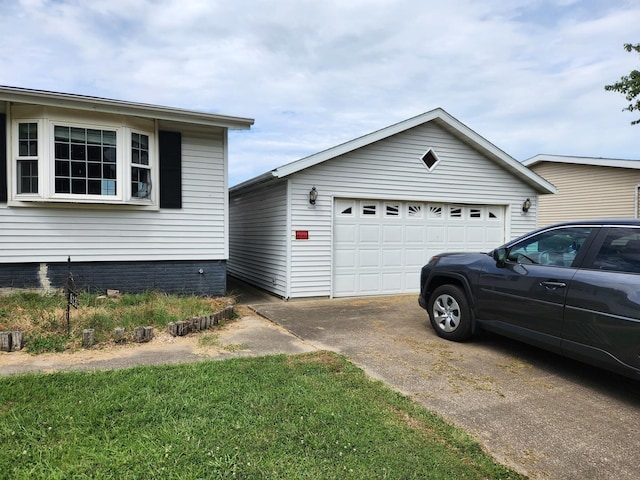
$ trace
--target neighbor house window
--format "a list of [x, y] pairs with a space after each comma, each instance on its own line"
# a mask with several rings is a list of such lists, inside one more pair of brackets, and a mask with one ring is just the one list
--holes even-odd
[[16, 108], [13, 125], [14, 133], [15, 182], [14, 199], [20, 201], [41, 201], [91, 203], [124, 203], [153, 206], [158, 200], [158, 195], [152, 195], [153, 180], [158, 178], [159, 161], [155, 140], [155, 121], [135, 118], [123, 119], [112, 116], [86, 115], [77, 111], [72, 122], [67, 112], [60, 109], [60, 113], [42, 110], [40, 118], [19, 119], [20, 109]]
[[17, 189], [20, 194], [38, 194], [38, 122], [22, 122], [18, 124], [18, 141], [17, 164]]

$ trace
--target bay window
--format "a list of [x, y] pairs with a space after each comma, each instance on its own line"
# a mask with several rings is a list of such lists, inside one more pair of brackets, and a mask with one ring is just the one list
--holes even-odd
[[94, 203], [118, 203], [157, 206], [157, 198], [153, 194], [152, 186], [158, 175], [158, 161], [155, 144], [156, 130], [154, 121], [141, 119], [128, 119], [117, 122], [106, 116], [89, 116], [45, 115], [45, 111], [40, 118], [13, 119], [14, 179], [14, 201]]

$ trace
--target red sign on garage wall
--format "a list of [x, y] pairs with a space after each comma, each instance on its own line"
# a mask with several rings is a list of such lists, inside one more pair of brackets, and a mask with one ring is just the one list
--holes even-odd
[[298, 240], [308, 240], [309, 238], [309, 232], [305, 230], [296, 230], [295, 233], [295, 239]]

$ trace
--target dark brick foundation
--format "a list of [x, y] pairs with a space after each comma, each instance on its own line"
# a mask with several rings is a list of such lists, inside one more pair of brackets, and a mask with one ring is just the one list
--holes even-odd
[[[214, 260], [197, 261], [115, 262], [71, 262], [70, 266], [76, 287], [79, 291], [103, 292], [110, 288], [124, 292], [137, 293], [151, 290], [162, 291], [167, 293], [221, 296], [226, 295], [226, 260]], [[20, 264], [0, 264], [0, 288], [42, 289], [49, 287], [55, 289], [63, 287], [69, 270], [69, 263], [47, 263], [46, 266], [38, 263]]]

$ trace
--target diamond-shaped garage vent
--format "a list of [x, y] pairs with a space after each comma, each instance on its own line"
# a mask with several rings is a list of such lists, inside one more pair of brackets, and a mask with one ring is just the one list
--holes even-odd
[[429, 170], [432, 170], [439, 160], [438, 158], [433, 151], [434, 150], [429, 149], [421, 158], [424, 163]]

